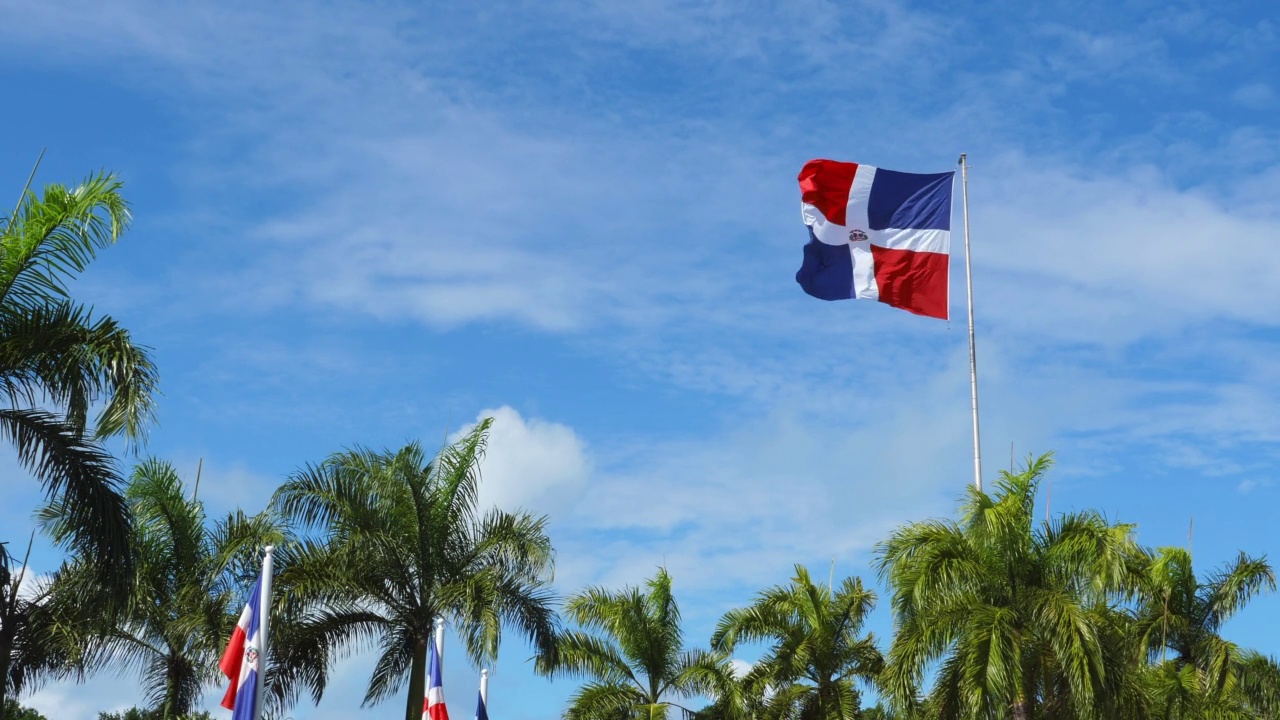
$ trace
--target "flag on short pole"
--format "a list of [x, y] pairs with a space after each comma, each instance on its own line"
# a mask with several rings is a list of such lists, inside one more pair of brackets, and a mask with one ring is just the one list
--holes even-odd
[[811, 236], [795, 279], [808, 294], [823, 300], [873, 299], [919, 315], [948, 319], [950, 226], [954, 172], [927, 174], [904, 173], [861, 164], [818, 159], [807, 162], [798, 176], [802, 197], [802, 216]]
[[262, 657], [261, 632], [266, 603], [263, 602], [263, 577], [260, 576], [234, 630], [219, 665], [221, 670], [230, 679], [230, 685], [221, 703], [222, 707], [233, 710], [232, 720], [257, 720], [255, 715]]
[[487, 680], [488, 670], [482, 670], [482, 672], [478, 694], [478, 703], [476, 713], [475, 720], [489, 720], [487, 712]]
[[429, 644], [428, 659], [428, 679], [426, 696], [424, 700], [423, 720], [448, 720], [448, 713], [443, 691], [441, 659], [442, 651], [442, 627], [437, 625], [435, 640]]

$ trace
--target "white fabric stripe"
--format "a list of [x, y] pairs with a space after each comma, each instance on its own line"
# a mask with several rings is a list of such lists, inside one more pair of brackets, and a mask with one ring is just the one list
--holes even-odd
[[237, 626], [247, 634], [253, 610], [253, 606], [246, 604], [238, 621]]
[[846, 224], [849, 230], [859, 229], [865, 231], [869, 231], [868, 209], [869, 199], [876, 172], [876, 167], [859, 163], [850, 190], [846, 213]]
[[849, 243], [853, 264], [853, 293], [855, 298], [879, 300], [878, 286], [875, 276], [874, 263], [869, 241], [854, 241]]
[[427, 694], [427, 701], [429, 706], [444, 704], [444, 699], [443, 688], [439, 686], [435, 686], [428, 689]]
[[869, 240], [857, 240], [850, 237], [851, 231], [861, 230], [870, 238], [874, 237], [869, 230], [868, 209], [869, 199], [876, 172], [876, 167], [859, 163], [851, 186], [846, 211], [846, 221], [845, 238], [850, 244], [850, 249], [853, 262], [853, 294], [855, 298], [879, 300], [878, 285], [876, 281], [874, 263]]
[[870, 231], [870, 243], [883, 248], [945, 254], [949, 253], [950, 237], [949, 231], [936, 229], [887, 229], [876, 231]]
[[816, 207], [810, 204], [802, 204], [802, 217], [806, 225], [812, 226], [815, 237], [824, 244], [839, 246], [845, 245], [848, 241], [848, 232], [844, 227], [828, 221]]

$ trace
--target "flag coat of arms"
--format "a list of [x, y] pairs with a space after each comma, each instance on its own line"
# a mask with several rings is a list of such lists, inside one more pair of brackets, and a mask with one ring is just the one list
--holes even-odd
[[219, 664], [220, 670], [230, 679], [230, 685], [221, 703], [222, 707], [232, 710], [232, 720], [254, 720], [257, 700], [258, 678], [261, 671], [261, 658], [260, 631], [264, 608], [262, 602], [262, 577], [260, 576], [242, 613]]
[[423, 720], [448, 720], [448, 713], [443, 691], [441, 661], [441, 649], [436, 641], [429, 643], [428, 660], [428, 679], [426, 695], [424, 701]]
[[948, 319], [950, 227], [954, 171], [934, 174], [903, 173], [862, 164], [816, 159], [805, 164], [798, 177], [802, 198], [802, 217], [810, 235], [796, 279], [806, 293], [824, 300], [871, 299], [924, 316]]

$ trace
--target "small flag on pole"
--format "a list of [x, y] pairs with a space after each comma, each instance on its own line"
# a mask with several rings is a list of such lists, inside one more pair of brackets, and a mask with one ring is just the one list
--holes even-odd
[[478, 698], [478, 703], [476, 713], [475, 720], [489, 720], [487, 709], [487, 695], [488, 669], [482, 670]]
[[442, 664], [441, 660], [443, 640], [443, 623], [437, 621], [434, 641], [429, 644], [428, 659], [427, 691], [424, 701], [423, 720], [448, 720], [448, 713], [443, 691], [442, 680]]
[[927, 174], [902, 173], [861, 164], [819, 159], [806, 163], [798, 177], [802, 198], [802, 215], [811, 239], [804, 249], [804, 261], [795, 278], [807, 294], [825, 300], [872, 299], [925, 316], [948, 319], [950, 227], [954, 172]]
[[265, 614], [268, 603], [264, 601], [263, 585], [270, 568], [264, 562], [264, 570], [257, 582], [233, 632], [219, 664], [220, 670], [230, 679], [230, 685], [220, 705], [233, 711], [232, 720], [256, 720], [259, 680], [263, 671], [263, 643], [266, 620]]

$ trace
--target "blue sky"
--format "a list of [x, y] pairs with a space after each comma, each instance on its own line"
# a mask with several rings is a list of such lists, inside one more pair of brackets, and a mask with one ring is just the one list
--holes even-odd
[[[665, 562], [683, 603], [691, 642], [704, 642], [718, 614], [787, 577], [794, 562], [870, 579], [869, 548], [898, 522], [949, 513], [970, 475], [965, 329], [866, 302], [823, 303], [804, 296], [793, 280], [805, 239], [794, 175], [808, 158], [831, 157], [908, 171], [943, 172], [968, 152], [986, 469], [989, 477], [1015, 455], [1054, 450], [1053, 509], [1095, 507], [1138, 528], [1149, 545], [1183, 544], [1193, 514], [1195, 559], [1206, 569], [1243, 551], [1275, 555], [1280, 427], [1280, 249], [1280, 130], [1280, 27], [1258, 2], [911, 3], [892, 1], [749, 3], [702, 1], [419, 3], [116, 3], [1, 1], [0, 76], [6, 107], [0, 183], [16, 194], [41, 148], [49, 147], [37, 181], [72, 181], [102, 167], [121, 173], [137, 218], [131, 233], [93, 266], [74, 289], [155, 348], [165, 394], [148, 451], [204, 475], [201, 492], [212, 510], [257, 509], [289, 471], [345, 446], [441, 441], [485, 415], [496, 415], [484, 501], [550, 515], [561, 590], [639, 582]], [[574, 685], [533, 678], [513, 640], [492, 676], [492, 717], [541, 718], [557, 713]], [[44, 687], [27, 701], [54, 717], [76, 720], [135, 702], [132, 677]], [[293, 718], [373, 717], [393, 707], [355, 712], [371, 662], [353, 657], [319, 708], [300, 704]], [[1229, 625], [1228, 635], [1280, 654], [1279, 599], [1266, 597]], [[39, 493], [13, 469], [0, 489], [0, 525], [10, 537], [26, 536]], [[446, 649], [446, 693], [461, 716], [470, 714], [476, 672]], [[47, 572], [58, 558], [42, 546], [33, 564]], [[891, 624], [884, 606], [871, 624], [883, 637]]]

